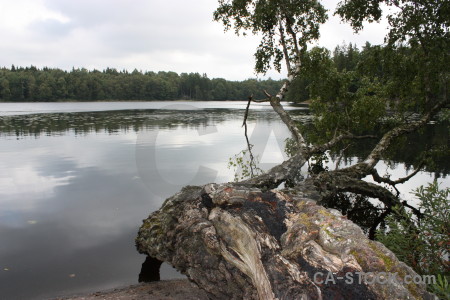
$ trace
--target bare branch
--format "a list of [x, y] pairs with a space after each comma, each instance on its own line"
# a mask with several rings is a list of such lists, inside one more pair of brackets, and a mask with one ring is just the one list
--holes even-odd
[[245, 122], [245, 136], [249, 153], [250, 159], [249, 165], [250, 167], [250, 174], [252, 178], [254, 175], [254, 171], [255, 161], [254, 156], [252, 152], [252, 149], [253, 145], [251, 144], [250, 143], [248, 136], [247, 129], [247, 125]]
[[[248, 97], [248, 102], [247, 104], [245, 113], [243, 122], [242, 126], [246, 126], [246, 121], [248, 116], [249, 110], [250, 105], [253, 97], [253, 93], [252, 95]], [[247, 133], [247, 126], [245, 129]]]
[[400, 195], [400, 192], [396, 187], [393, 181], [392, 181], [387, 177], [381, 177], [378, 173], [375, 168], [373, 168], [371, 173], [374, 180], [379, 183], [386, 183], [390, 185], [395, 189], [397, 197]]
[[247, 144], [247, 146], [250, 158], [249, 167], [250, 165], [250, 174], [252, 179], [254, 176], [254, 169], [255, 165], [256, 165], [254, 156], [252, 150], [253, 145], [250, 142], [248, 135], [247, 119], [248, 117], [250, 105], [252, 101], [256, 101], [253, 98], [253, 93], [252, 95], [248, 97], [248, 101], [244, 117], [243, 124], [245, 131], [244, 131]]
[[397, 179], [399, 180], [394, 181], [394, 184], [401, 184], [407, 181], [418, 173], [422, 168], [425, 164], [425, 162], [421, 162], [421, 163], [417, 169], [415, 170], [409, 175], [403, 178]]
[[301, 152], [304, 152], [308, 150], [308, 147], [306, 143], [304, 138], [300, 132], [297, 126], [294, 122], [292, 118], [290, 116], [284, 109], [277, 97], [273, 97], [271, 102], [270, 103], [275, 112], [279, 115], [281, 119], [289, 129]]
[[386, 177], [382, 177], [380, 176], [375, 168], [372, 169], [370, 174], [371, 174], [374, 180], [379, 183], [385, 183], [390, 185], [396, 190], [397, 194], [398, 197], [400, 193], [399, 191], [396, 187], [397, 184], [401, 184], [407, 181], [414, 176], [421, 170], [425, 163], [423, 160], [419, 165], [418, 168], [409, 175], [405, 177], [401, 178], [397, 180], [391, 180], [390, 178]]
[[397, 184], [401, 184], [407, 181], [417, 174], [422, 168], [425, 164], [423, 160], [416, 169], [409, 175], [405, 177], [397, 179], [398, 180], [392, 180], [389, 178], [385, 177], [381, 177], [378, 173], [376, 169], [372, 169], [371, 174], [374, 180], [379, 183], [386, 183], [392, 186], [394, 186]]
[[337, 170], [341, 161], [345, 151], [352, 145], [350, 144], [348, 144], [345, 148], [340, 151], [340, 154], [336, 162], [335, 169], [336, 170]]
[[[250, 179], [239, 182], [238, 184], [247, 185], [251, 185], [259, 187], [275, 188], [280, 184], [294, 176], [300, 170], [304, 163], [308, 160], [309, 156], [306, 151], [306, 145], [303, 138], [294, 122], [288, 113], [284, 110], [277, 97], [274, 97], [264, 90], [265, 95], [267, 96], [273, 108], [278, 114], [284, 123], [286, 124], [301, 150], [297, 155], [277, 166], [273, 168], [266, 173]], [[251, 149], [251, 145], [248, 138], [247, 131], [247, 123], [246, 123], [248, 116], [250, 104], [252, 102], [263, 102], [253, 99], [253, 95], [249, 96], [244, 118], [243, 125], [245, 128], [245, 135], [250, 156], [252, 163], [254, 159]], [[253, 169], [251, 168], [252, 178], [253, 176]]]
[[301, 168], [307, 161], [309, 157], [304, 157], [300, 152], [294, 156], [280, 164], [274, 167], [265, 173], [263, 174], [237, 183], [238, 185], [258, 187], [261, 188], [269, 188], [267, 189], [275, 188], [283, 182], [295, 177], [295, 175], [299, 172]]
[[313, 147], [309, 150], [311, 154], [316, 153], [322, 153], [334, 146], [338, 143], [344, 140], [348, 139], [352, 139], [356, 140], [361, 139], [376, 138], [376, 135], [372, 135], [356, 136], [352, 134], [343, 134], [336, 137], [336, 136], [328, 142], [321, 145], [318, 145]]
[[400, 203], [398, 197], [385, 188], [376, 184], [367, 182], [354, 177], [348, 171], [348, 169], [342, 169], [340, 170], [320, 173], [314, 180], [317, 186], [322, 186], [327, 193], [344, 192], [350, 192], [367, 196], [378, 199], [388, 207], [390, 207]]

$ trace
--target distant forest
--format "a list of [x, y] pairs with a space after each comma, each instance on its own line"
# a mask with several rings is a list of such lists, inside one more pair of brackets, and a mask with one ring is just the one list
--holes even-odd
[[221, 78], [209, 79], [206, 74], [165, 72], [141, 72], [135, 69], [133, 72], [121, 71], [111, 68], [102, 71], [81, 69], [74, 69], [70, 71], [48, 68], [39, 69], [33, 66], [29, 67], [13, 67], [0, 69], [0, 101], [88, 101], [111, 100], [175, 100], [179, 99], [192, 100], [245, 100], [252, 93], [259, 97], [263, 97], [263, 89], [274, 93], [281, 87], [282, 81], [249, 79], [242, 81], [228, 81]]
[[[256, 99], [264, 99], [264, 90], [274, 95], [283, 84], [283, 80], [268, 80], [249, 79], [242, 81], [230, 81], [220, 78], [209, 79], [206, 74], [193, 73], [157, 72], [143, 72], [136, 70], [129, 72], [125, 70], [121, 71], [111, 68], [101, 71], [74, 68], [70, 71], [45, 67], [40, 69], [33, 66], [27, 67], [16, 67], [14, 65], [9, 68], [4, 67], [0, 69], [0, 101], [5, 102], [9, 101], [13, 102], [82, 101], [126, 100], [246, 100], [248, 96], [253, 94]], [[351, 70], [355, 68], [360, 53], [358, 49], [350, 44], [336, 47], [331, 55], [337, 68]], [[287, 101], [301, 102], [309, 99], [308, 78], [303, 77], [297, 79], [293, 84], [287, 96]]]

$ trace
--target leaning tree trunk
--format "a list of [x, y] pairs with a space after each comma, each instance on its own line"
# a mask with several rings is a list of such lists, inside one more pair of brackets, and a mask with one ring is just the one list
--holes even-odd
[[[394, 254], [381, 244], [367, 239], [361, 229], [336, 211], [319, 206], [307, 195], [297, 192], [286, 193], [275, 190], [268, 191], [230, 184], [209, 184], [202, 187], [189, 186], [165, 201], [161, 209], [151, 214], [141, 227], [136, 242], [139, 252], [169, 263], [206, 291], [210, 299], [436, 299], [427, 292], [424, 284], [407, 284], [402, 281], [407, 274], [413, 277], [417, 275], [412, 269], [397, 259]], [[380, 276], [383, 272], [392, 274], [397, 273], [396, 282]], [[357, 272], [370, 272], [367, 278], [361, 280]]]

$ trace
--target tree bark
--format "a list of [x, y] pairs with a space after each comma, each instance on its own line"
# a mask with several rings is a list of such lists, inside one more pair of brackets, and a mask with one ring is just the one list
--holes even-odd
[[[202, 187], [185, 187], [181, 192], [166, 200], [161, 209], [151, 214], [140, 228], [136, 243], [139, 252], [169, 263], [184, 274], [206, 292], [211, 299], [422, 299], [437, 299], [434, 295], [427, 293], [425, 285], [405, 282], [405, 275], [414, 278], [418, 275], [409, 267], [397, 259], [394, 254], [380, 243], [369, 240], [358, 226], [345, 218], [337, 211], [319, 206], [315, 202], [327, 196], [340, 192], [351, 192], [380, 199], [385, 205], [388, 212], [392, 206], [401, 203], [399, 198], [384, 187], [363, 181], [363, 177], [372, 174], [382, 182], [387, 182], [374, 171], [376, 165], [395, 138], [420, 128], [446, 104], [446, 99], [427, 112], [420, 120], [399, 126], [385, 133], [365, 160], [352, 166], [314, 175], [302, 182], [297, 181], [301, 168], [313, 154], [322, 153], [346, 139], [361, 139], [373, 136], [355, 136], [349, 133], [337, 135], [327, 143], [320, 145], [309, 145], [293, 120], [280, 103], [299, 70], [301, 61], [297, 61], [277, 96], [266, 94], [274, 110], [289, 129], [298, 147], [298, 152], [288, 160], [261, 175], [233, 184], [209, 184]], [[283, 182], [297, 182], [293, 189], [283, 191], [275, 190]], [[380, 278], [381, 274], [397, 274], [396, 280]], [[244, 120], [245, 126], [251, 100], [259, 103], [250, 96]], [[359, 272], [368, 273], [365, 282]], [[394, 185], [410, 178], [390, 182]], [[376, 227], [371, 229], [372, 236]], [[249, 151], [251, 146], [247, 139]]]
[[[359, 282], [357, 272], [372, 272], [372, 276], [378, 276], [381, 272], [398, 273], [400, 278], [417, 275], [414, 271], [396, 258], [394, 254], [381, 244], [367, 239], [360, 228], [333, 209], [326, 209], [316, 204], [305, 190], [285, 192], [274, 190], [263, 191], [259, 189], [231, 184], [209, 184], [202, 187], [187, 186], [179, 193], [166, 200], [161, 209], [151, 214], [141, 227], [136, 242], [138, 251], [171, 264], [206, 292], [210, 299], [415, 299], [436, 299], [427, 292], [424, 284], [406, 284], [399, 279], [399, 283], [389, 282], [384, 284]], [[339, 276], [341, 276], [355, 279], [351, 285]], [[367, 281], [372, 282], [373, 277], [368, 277]]]

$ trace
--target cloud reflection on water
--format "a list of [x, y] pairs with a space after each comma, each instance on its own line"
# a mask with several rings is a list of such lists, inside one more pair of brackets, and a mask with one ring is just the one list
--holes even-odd
[[[10, 299], [47, 297], [95, 290], [136, 283], [141, 265], [145, 258], [134, 249], [134, 238], [142, 221], [150, 212], [159, 208], [163, 201], [187, 184], [203, 184], [209, 182], [225, 182], [233, 179], [233, 171], [227, 168], [228, 159], [246, 147], [242, 126], [242, 110], [230, 109], [211, 109], [195, 111], [182, 111], [134, 110], [113, 112], [44, 114], [8, 117], [0, 117], [0, 208], [0, 288], [3, 297]], [[284, 139], [290, 135], [273, 112], [265, 110], [251, 113], [249, 120], [249, 136], [266, 169], [284, 157]], [[405, 176], [404, 163], [397, 163], [392, 170], [381, 162], [380, 171], [389, 170], [395, 178]], [[432, 174], [421, 172], [414, 182], [405, 189], [432, 180]], [[162, 277], [174, 276], [165, 265]], [[195, 177], [201, 166], [214, 172], [204, 172]], [[137, 148], [142, 150], [141, 156], [137, 157]], [[352, 155], [349, 160], [357, 161]]]

